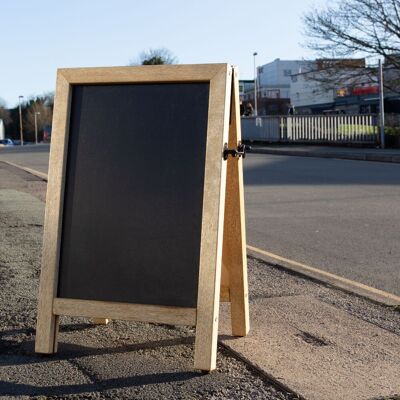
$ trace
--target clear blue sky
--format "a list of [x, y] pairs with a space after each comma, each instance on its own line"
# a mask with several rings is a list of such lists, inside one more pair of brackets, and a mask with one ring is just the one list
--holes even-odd
[[311, 58], [312, 54], [299, 45], [303, 41], [301, 17], [316, 1], [308, 0], [285, 1], [281, 0], [229, 0], [150, 0], [144, 1], [126, 0], [1, 0], [0, 95], [10, 108], [17, 104], [19, 95], [28, 96], [54, 90], [56, 69], [62, 67], [115, 66], [126, 65], [138, 56], [140, 52], [149, 48], [166, 47], [174, 53], [182, 64], [197, 63], [228, 62], [239, 66], [241, 79], [253, 78], [253, 52], [258, 51], [257, 65], [264, 64], [277, 58], [286, 59]]

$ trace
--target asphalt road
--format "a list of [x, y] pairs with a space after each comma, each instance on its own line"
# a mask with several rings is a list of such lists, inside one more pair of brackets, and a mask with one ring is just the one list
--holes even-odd
[[43, 173], [48, 173], [49, 153], [50, 146], [47, 144], [40, 144], [38, 145], [31, 145], [10, 147], [4, 148], [0, 148], [0, 160], [12, 162], [16, 164], [31, 168]]
[[[249, 154], [245, 160], [245, 187], [248, 243], [268, 251], [395, 294], [400, 296], [400, 164], [286, 156]], [[47, 173], [48, 155], [49, 146], [27, 146], [23, 148], [0, 149], [0, 159], [14, 162]]]
[[251, 155], [245, 159], [245, 185], [248, 243], [276, 254], [395, 294], [400, 295], [400, 165], [374, 162], [268, 155]]

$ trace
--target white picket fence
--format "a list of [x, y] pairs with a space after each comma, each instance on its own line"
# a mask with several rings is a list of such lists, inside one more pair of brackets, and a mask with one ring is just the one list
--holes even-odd
[[244, 117], [242, 119], [242, 140], [253, 141], [280, 142], [301, 142], [305, 143], [309, 142], [334, 143], [378, 143], [378, 128], [377, 124], [378, 118], [374, 115], [344, 115], [311, 115]]

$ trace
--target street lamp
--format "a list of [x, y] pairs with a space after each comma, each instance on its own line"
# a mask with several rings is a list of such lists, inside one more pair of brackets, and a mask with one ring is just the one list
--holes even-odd
[[256, 56], [259, 54], [256, 52], [253, 53], [254, 61], [254, 96], [255, 100], [254, 105], [255, 103], [255, 108], [254, 113], [257, 118], [258, 113], [257, 112], [257, 79], [256, 62]]
[[40, 112], [34, 112], [34, 116], [35, 128], [35, 142], [37, 146], [38, 143], [37, 128], [37, 116], [40, 115]]
[[380, 146], [383, 150], [385, 147], [385, 135], [384, 131], [385, 127], [385, 123], [384, 102], [384, 94], [383, 69], [382, 62], [379, 58], [378, 71], [379, 93], [379, 115], [380, 123], [379, 121], [380, 129]]
[[23, 138], [23, 133], [22, 118], [21, 103], [21, 99], [25, 96], [20, 95], [19, 98], [19, 110], [20, 128], [20, 139], [21, 145], [22, 147], [24, 143]]

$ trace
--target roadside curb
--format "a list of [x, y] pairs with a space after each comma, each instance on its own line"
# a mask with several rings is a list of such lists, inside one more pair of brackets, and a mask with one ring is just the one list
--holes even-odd
[[266, 251], [247, 245], [248, 255], [260, 259], [268, 264], [319, 282], [327, 286], [335, 288], [357, 296], [365, 298], [375, 303], [390, 307], [394, 307], [396, 308], [400, 306], [400, 297], [395, 295], [346, 278], [341, 277], [331, 273], [306, 265], [305, 264], [280, 257]]
[[282, 155], [303, 157], [326, 158], [330, 158], [351, 160], [368, 161], [382, 162], [389, 163], [400, 163], [400, 155], [369, 154], [338, 152], [316, 152], [300, 150], [296, 150], [292, 151], [288, 150], [278, 150], [274, 149], [258, 148], [253, 146], [249, 153], [257, 154], [261, 154]]
[[11, 161], [0, 160], [0, 162], [2, 162], [9, 165], [22, 170], [35, 176], [47, 182], [48, 180], [48, 175], [39, 171], [26, 167], [10, 162]]
[[228, 344], [224, 343], [222, 339], [218, 339], [218, 344], [230, 354], [234, 358], [248, 365], [248, 367], [264, 378], [267, 381], [276, 387], [285, 392], [294, 396], [294, 399], [299, 400], [306, 400], [305, 398], [295, 391], [277, 379], [258, 365], [248, 358], [239, 352], [235, 350]]

